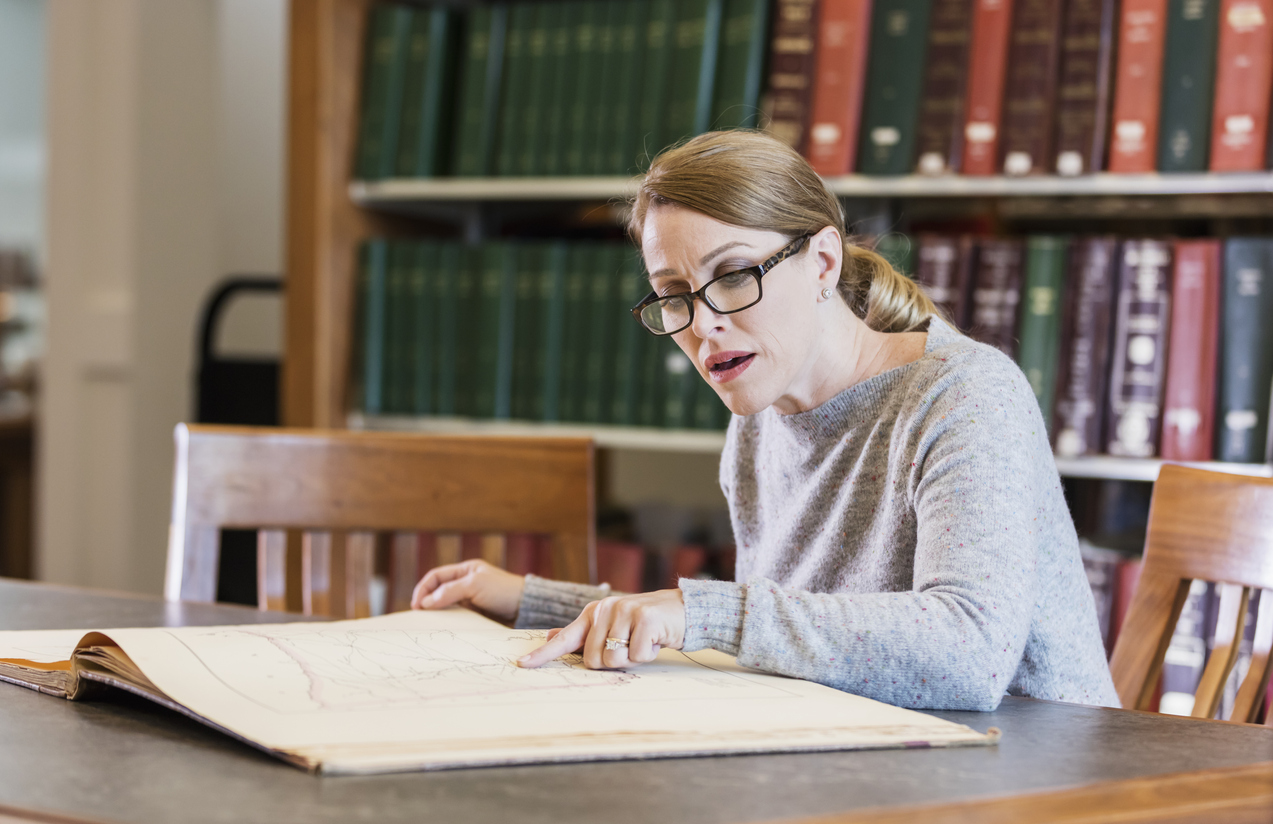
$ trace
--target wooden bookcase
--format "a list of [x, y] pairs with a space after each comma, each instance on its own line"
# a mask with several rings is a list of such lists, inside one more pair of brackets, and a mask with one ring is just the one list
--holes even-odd
[[[372, 0], [297, 0], [291, 5], [287, 209], [287, 308], [282, 407], [284, 423], [291, 426], [429, 431], [554, 432], [592, 434], [601, 446], [619, 449], [667, 449], [697, 453], [718, 451], [724, 437], [714, 432], [676, 433], [621, 428], [358, 416], [348, 414], [347, 385], [355, 255], [360, 240], [374, 235], [408, 233], [424, 220], [468, 224], [467, 236], [479, 236], [486, 206], [523, 203], [612, 201], [632, 191], [633, 181], [620, 177], [598, 177], [387, 180], [368, 183], [352, 179], [364, 30]], [[1205, 221], [1218, 232], [1244, 228], [1273, 216], [1273, 171], [1247, 174], [1097, 175], [1077, 178], [867, 177], [855, 175], [828, 180], [832, 190], [851, 203], [872, 203], [895, 214], [903, 208], [929, 215], [954, 215], [976, 209], [991, 209], [999, 222], [1018, 231], [1069, 220], [1078, 232], [1109, 224], [1138, 227], [1163, 221]], [[1152, 481], [1162, 462], [1096, 458], [1059, 462], [1063, 475]], [[1212, 468], [1268, 476], [1269, 466], [1216, 464]]]

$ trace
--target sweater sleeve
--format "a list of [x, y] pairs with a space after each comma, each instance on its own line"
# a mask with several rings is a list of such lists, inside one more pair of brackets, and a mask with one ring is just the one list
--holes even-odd
[[527, 573], [515, 625], [519, 629], [544, 629], [564, 627], [578, 617], [587, 604], [612, 594], [608, 584], [597, 587], [542, 578]]
[[786, 589], [760, 576], [743, 584], [682, 581], [687, 621], [686, 650], [711, 647], [735, 654], [742, 665], [809, 680], [900, 706], [934, 709], [992, 710], [999, 703], [1022, 658], [1036, 601], [1040, 522], [1051, 510], [1041, 505], [1044, 484], [1058, 484], [1037, 404], [1023, 376], [1016, 368], [996, 370], [994, 386], [948, 385], [930, 394], [923, 419], [898, 420], [894, 446], [914, 455], [907, 491], [915, 508], [917, 530], [912, 591], [822, 594]]

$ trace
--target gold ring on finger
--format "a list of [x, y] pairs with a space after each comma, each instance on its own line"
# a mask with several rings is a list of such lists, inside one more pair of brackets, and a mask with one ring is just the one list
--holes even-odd
[[605, 649], [610, 651], [628, 648], [629, 644], [628, 640], [610, 637], [607, 637], [605, 641]]

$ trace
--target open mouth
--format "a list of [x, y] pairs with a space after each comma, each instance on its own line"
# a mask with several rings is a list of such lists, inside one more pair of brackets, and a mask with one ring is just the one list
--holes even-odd
[[755, 358], [754, 353], [734, 352], [727, 352], [711, 356], [708, 360], [708, 371], [711, 378], [717, 382], [721, 382], [731, 380], [743, 372]]

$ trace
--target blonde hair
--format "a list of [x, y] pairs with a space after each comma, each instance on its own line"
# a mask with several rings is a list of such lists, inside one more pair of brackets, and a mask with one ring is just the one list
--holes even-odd
[[652, 162], [632, 202], [627, 228], [639, 248], [648, 211], [652, 206], [672, 204], [692, 209], [722, 222], [745, 228], [775, 231], [793, 238], [818, 232], [831, 225], [842, 234], [843, 252], [838, 291], [854, 313], [877, 332], [902, 332], [916, 329], [939, 311], [913, 280], [902, 274], [874, 250], [852, 241], [846, 232], [844, 208], [805, 159], [787, 145], [762, 132], [751, 130], [707, 132], [662, 152]]

